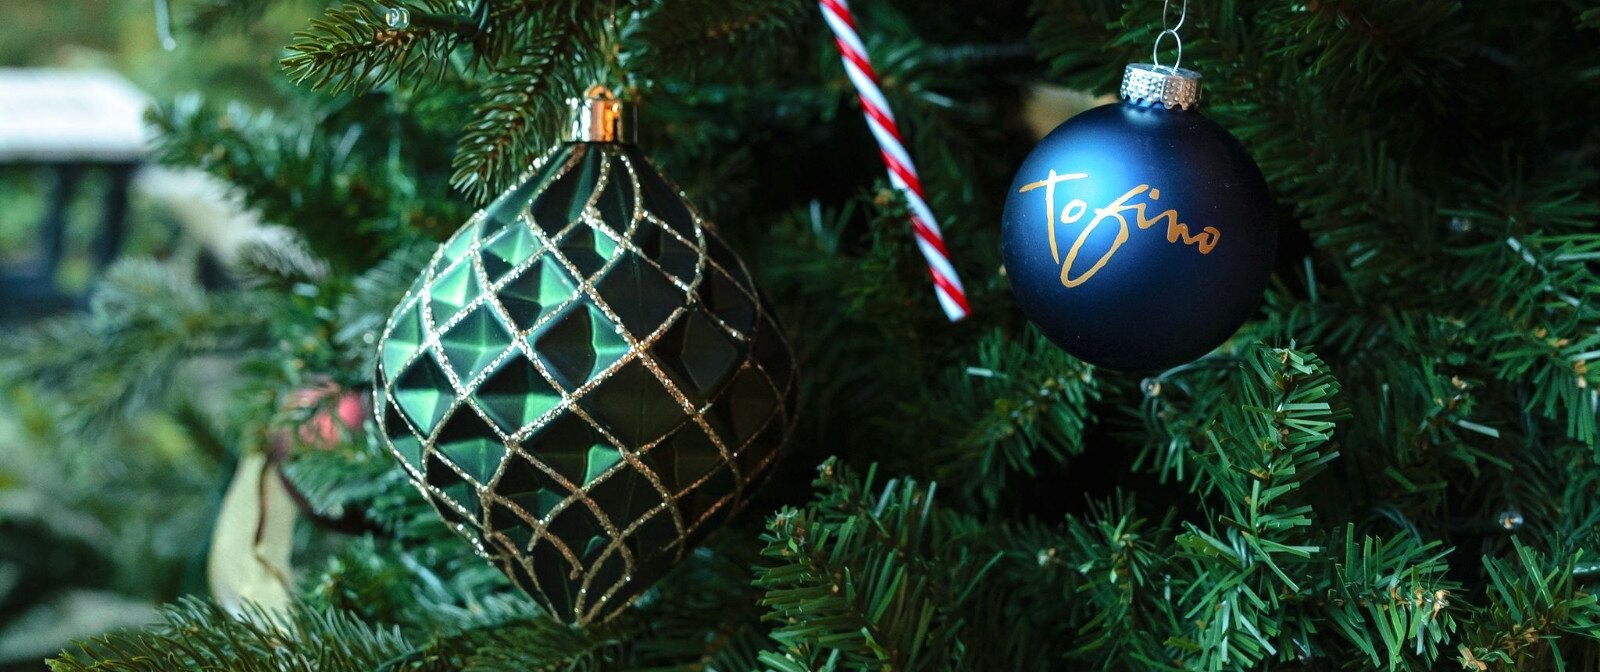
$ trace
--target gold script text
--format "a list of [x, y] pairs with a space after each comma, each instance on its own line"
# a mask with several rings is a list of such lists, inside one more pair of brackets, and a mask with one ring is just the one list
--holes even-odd
[[[1061, 281], [1065, 287], [1075, 287], [1087, 281], [1106, 265], [1120, 247], [1129, 237], [1129, 221], [1126, 213], [1132, 212], [1136, 226], [1142, 231], [1165, 219], [1167, 242], [1194, 246], [1202, 254], [1208, 254], [1216, 247], [1221, 232], [1213, 226], [1206, 226], [1198, 233], [1191, 234], [1187, 226], [1179, 221], [1177, 210], [1168, 209], [1153, 216], [1146, 216], [1146, 202], [1128, 203], [1133, 199], [1143, 194], [1152, 202], [1159, 200], [1161, 192], [1147, 184], [1141, 184], [1129, 190], [1107, 206], [1093, 209], [1094, 217], [1084, 226], [1069, 249], [1064, 263], [1060, 255], [1055, 231], [1058, 219], [1062, 225], [1078, 223], [1089, 211], [1089, 205], [1081, 199], [1072, 199], [1057, 213], [1055, 205], [1055, 186], [1062, 182], [1089, 178], [1087, 173], [1058, 173], [1052, 169], [1046, 179], [1026, 184], [1019, 189], [1019, 194], [1044, 187], [1049, 243], [1053, 260], [1062, 266]], [[1086, 270], [1076, 276], [1072, 274], [1077, 257], [1084, 243], [1099, 226], [1108, 219], [1115, 220], [1120, 228], [1111, 246]]]

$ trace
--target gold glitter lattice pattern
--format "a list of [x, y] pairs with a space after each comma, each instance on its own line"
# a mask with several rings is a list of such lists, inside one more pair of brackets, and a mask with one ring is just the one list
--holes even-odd
[[743, 264], [632, 145], [569, 142], [550, 152], [522, 181], [477, 215], [440, 248], [390, 318], [379, 347], [377, 407], [381, 432], [409, 475], [440, 512], [486, 556], [557, 617], [576, 624], [602, 620], [616, 613], [743, 502], [773, 462], [790, 429], [794, 402], [793, 356]]

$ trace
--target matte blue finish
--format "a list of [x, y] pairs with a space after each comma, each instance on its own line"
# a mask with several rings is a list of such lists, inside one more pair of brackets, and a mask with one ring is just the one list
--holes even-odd
[[[1044, 138], [1022, 165], [1008, 195], [1003, 220], [1002, 255], [1015, 297], [1024, 314], [1063, 349], [1093, 364], [1121, 370], [1162, 369], [1196, 359], [1225, 341], [1254, 312], [1272, 269], [1277, 243], [1273, 204], [1261, 172], [1237, 139], [1199, 113], [1123, 102], [1099, 107], [1071, 118]], [[1052, 219], [1056, 249], [1051, 252]]]

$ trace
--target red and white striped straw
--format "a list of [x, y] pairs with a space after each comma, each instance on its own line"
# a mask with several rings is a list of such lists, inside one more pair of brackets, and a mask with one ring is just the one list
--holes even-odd
[[888, 103], [877, 84], [878, 80], [857, 31], [854, 18], [845, 0], [818, 0], [823, 16], [834, 34], [844, 67], [859, 96], [867, 123], [876, 139], [892, 185], [902, 193], [908, 204], [911, 222], [918, 246], [928, 265], [939, 302], [951, 321], [961, 320], [970, 313], [970, 307], [960, 280], [949, 259], [939, 226], [924, 199], [922, 186], [912, 159], [904, 147], [900, 132]]

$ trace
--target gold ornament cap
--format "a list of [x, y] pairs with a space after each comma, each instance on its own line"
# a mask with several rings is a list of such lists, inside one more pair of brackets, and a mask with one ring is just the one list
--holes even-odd
[[1159, 103], [1170, 109], [1176, 108], [1186, 110], [1198, 105], [1201, 93], [1200, 74], [1196, 71], [1175, 67], [1141, 63], [1126, 66], [1120, 92], [1123, 100], [1148, 105]]
[[608, 87], [596, 85], [589, 88], [582, 97], [568, 100], [572, 107], [572, 115], [569, 127], [568, 140], [576, 142], [617, 143], [633, 144], [636, 140], [635, 110], [632, 105], [617, 98]]

